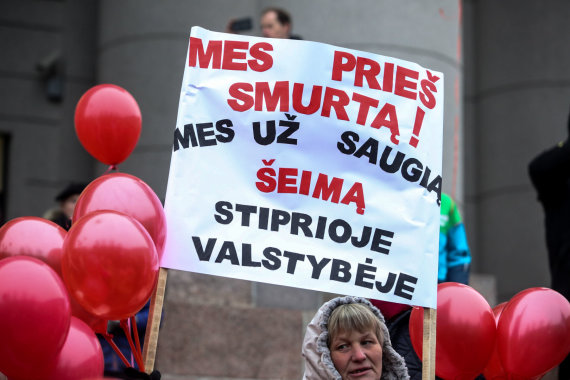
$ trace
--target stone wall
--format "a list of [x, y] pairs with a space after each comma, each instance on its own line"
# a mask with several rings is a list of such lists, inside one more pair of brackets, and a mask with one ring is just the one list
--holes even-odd
[[155, 367], [163, 373], [165, 379], [276, 379], [299, 379], [302, 375], [301, 345], [306, 325], [316, 310], [329, 295], [310, 291], [185, 272], [169, 270], [162, 325], [159, 337]]

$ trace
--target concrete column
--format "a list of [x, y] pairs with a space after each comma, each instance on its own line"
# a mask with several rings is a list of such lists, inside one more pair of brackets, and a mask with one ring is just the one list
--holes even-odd
[[541, 151], [567, 137], [566, 125], [570, 95], [570, 52], [567, 48], [570, 44], [567, 21], [570, 16], [570, 7], [566, 1], [496, 1], [467, 2], [473, 22], [470, 32], [474, 48], [470, 58], [473, 62], [466, 74], [469, 80], [467, 103], [470, 110], [469, 135], [473, 137], [469, 154], [470, 160], [475, 160], [469, 164], [467, 199], [471, 210], [478, 210], [467, 223], [475, 223], [477, 246], [474, 254], [478, 270], [496, 275], [499, 292], [499, 301], [506, 300], [519, 291], [534, 286], [549, 286], [542, 211], [528, 177], [527, 166], [531, 159]]
[[[277, 3], [261, 0], [231, 2], [218, 0], [189, 2], [181, 0], [157, 3], [151, 2], [105, 0], [100, 2], [97, 77], [99, 83], [114, 83], [129, 90], [139, 103], [143, 118], [143, 131], [137, 148], [119, 169], [137, 176], [149, 184], [161, 198], [165, 194], [172, 142], [189, 31], [193, 25], [223, 32], [229, 19], [250, 16], [255, 20], [253, 34], [259, 35], [259, 15], [264, 7], [276, 5], [285, 7], [293, 17], [293, 31], [306, 39], [407, 59], [445, 73], [444, 189], [462, 199], [461, 164], [461, 143], [461, 55], [457, 45], [460, 35], [460, 8], [458, 3], [417, 0], [403, 3], [397, 1], [379, 2], [370, 0], [335, 2], [320, 0], [309, 2], [299, 0]], [[170, 379], [191, 375], [197, 378], [273, 378], [296, 379], [302, 376], [302, 361], [299, 353], [308, 311], [316, 309], [330, 295], [296, 289], [182, 272], [171, 271], [168, 280], [164, 322], [159, 341], [157, 367]]]

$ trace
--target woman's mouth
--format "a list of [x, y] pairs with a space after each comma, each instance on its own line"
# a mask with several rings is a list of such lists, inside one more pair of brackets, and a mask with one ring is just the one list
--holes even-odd
[[370, 367], [362, 367], [364, 368], [359, 368], [351, 371], [350, 370], [349, 375], [356, 376], [358, 376], [357, 377], [366, 373], [370, 370]]

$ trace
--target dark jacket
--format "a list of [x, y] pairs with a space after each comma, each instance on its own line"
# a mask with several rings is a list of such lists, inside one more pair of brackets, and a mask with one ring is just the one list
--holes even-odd
[[556, 146], [543, 152], [531, 161], [529, 165], [529, 172], [531, 180], [538, 194], [538, 199], [544, 208], [545, 220], [546, 240], [552, 284], [552, 288], [570, 300], [570, 164], [570, 144], [563, 142]]
[[396, 352], [404, 358], [408, 371], [411, 380], [422, 380], [422, 362], [415, 352], [411, 342], [409, 331], [409, 322], [412, 309], [410, 308], [386, 321], [392, 343], [392, 345]]

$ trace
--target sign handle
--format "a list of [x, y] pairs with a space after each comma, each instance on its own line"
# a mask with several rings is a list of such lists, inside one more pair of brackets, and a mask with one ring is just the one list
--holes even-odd
[[164, 268], [159, 268], [158, 278], [156, 287], [150, 301], [149, 313], [146, 330], [143, 351], [144, 368], [149, 375], [153, 371], [155, 359], [161, 318], [164, 300], [164, 296], [168, 270]]
[[422, 380], [435, 380], [435, 368], [436, 360], [435, 362], [436, 344], [436, 318], [437, 314], [436, 309], [428, 308], [424, 308], [423, 329], [423, 346], [422, 350], [423, 354], [422, 363]]

